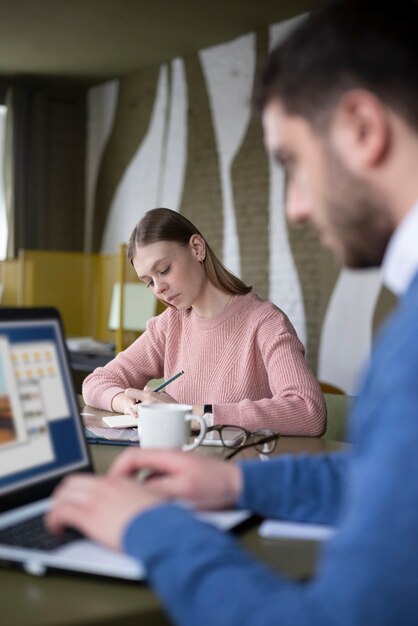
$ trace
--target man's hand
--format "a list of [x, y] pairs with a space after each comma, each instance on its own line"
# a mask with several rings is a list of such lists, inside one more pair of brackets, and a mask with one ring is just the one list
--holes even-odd
[[[242, 490], [242, 478], [240, 470], [235, 464], [203, 456], [173, 451], [144, 450], [130, 449], [117, 459], [106, 476], [93, 476], [89, 474], [75, 474], [63, 480], [55, 491], [51, 509], [46, 517], [46, 523], [51, 532], [58, 533], [67, 527], [75, 528], [87, 536], [116, 549], [120, 549], [124, 531], [128, 524], [137, 514], [171, 499], [181, 499], [189, 502], [197, 509], [221, 509], [234, 506]], [[141, 483], [133, 477], [140, 469], [146, 469], [152, 474], [145, 483]]]
[[146, 484], [147, 489], [164, 499], [179, 499], [189, 501], [195, 508], [204, 509], [222, 509], [235, 505], [242, 490], [242, 476], [239, 467], [232, 463], [227, 463], [221, 460], [195, 454], [176, 451], [129, 449], [115, 461], [107, 475], [114, 479], [125, 479], [143, 469], [149, 470], [151, 475]]
[[54, 492], [52, 506], [45, 519], [46, 524], [50, 531], [55, 534], [60, 532], [67, 527], [75, 528], [87, 536], [115, 549], [121, 549], [121, 545], [124, 531], [128, 524], [137, 514], [163, 502], [164, 498], [154, 493], [145, 485], [138, 481], [126, 478], [95, 476], [87, 474], [75, 474], [63, 480]]

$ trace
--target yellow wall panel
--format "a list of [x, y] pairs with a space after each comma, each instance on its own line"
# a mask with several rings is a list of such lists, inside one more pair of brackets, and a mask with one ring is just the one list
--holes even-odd
[[105, 341], [115, 341], [115, 332], [108, 329], [108, 322], [112, 296], [113, 284], [117, 281], [118, 273], [118, 255], [100, 255], [99, 259], [97, 279], [98, 289], [98, 299], [97, 306], [98, 314], [97, 339]]
[[70, 336], [89, 335], [95, 336], [97, 324], [97, 308], [96, 303], [98, 296], [97, 278], [98, 268], [98, 255], [78, 253], [21, 250], [19, 254], [20, 275], [19, 294], [19, 305], [28, 306], [53, 306], [59, 309], [63, 318], [66, 334]]
[[5, 306], [16, 306], [18, 302], [19, 278], [19, 264], [18, 260], [14, 259], [0, 262], [0, 285], [3, 287], [2, 292], [2, 297], [0, 305]]
[[[63, 319], [66, 336], [91, 336], [99, 340], [116, 342], [116, 333], [108, 328], [109, 316], [111, 305], [113, 286], [119, 280], [120, 270], [119, 262], [124, 261], [125, 282], [134, 282], [138, 280], [133, 268], [126, 258], [117, 254], [107, 255], [72, 252], [29, 250], [20, 250], [18, 259], [0, 262], [0, 283], [3, 287], [3, 295], [1, 305], [20, 306], [53, 306], [59, 310]], [[139, 333], [124, 333], [124, 342], [127, 346], [137, 337]]]

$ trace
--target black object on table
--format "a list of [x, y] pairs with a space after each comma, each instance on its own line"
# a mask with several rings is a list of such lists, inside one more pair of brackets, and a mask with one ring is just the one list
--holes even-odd
[[93, 372], [98, 367], [102, 367], [111, 361], [115, 357], [115, 353], [113, 350], [105, 351], [100, 351], [68, 350], [69, 355], [70, 365], [72, 370], [76, 393], [81, 393], [81, 389], [83, 381], [89, 373]]

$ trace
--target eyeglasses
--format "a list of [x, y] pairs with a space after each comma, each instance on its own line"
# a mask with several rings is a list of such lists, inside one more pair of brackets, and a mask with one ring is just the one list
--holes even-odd
[[280, 434], [267, 429], [262, 429], [251, 431], [245, 429], [241, 427], [230, 425], [215, 425], [207, 428], [207, 433], [212, 432], [217, 432], [222, 445], [226, 448], [233, 449], [230, 453], [226, 455], [225, 459], [229, 459], [245, 449], [253, 447], [260, 453], [265, 454], [270, 454], [275, 450]]

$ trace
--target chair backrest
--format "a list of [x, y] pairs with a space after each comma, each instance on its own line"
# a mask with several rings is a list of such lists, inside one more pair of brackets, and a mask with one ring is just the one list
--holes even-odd
[[323, 438], [341, 442], [348, 442], [347, 431], [347, 415], [350, 409], [350, 405], [354, 398], [346, 395], [329, 393], [324, 393], [324, 396], [327, 408], [327, 430], [323, 437]]
[[338, 394], [345, 394], [345, 391], [339, 387], [338, 387], [334, 385], [323, 381], [319, 381], [320, 386], [323, 393]]

